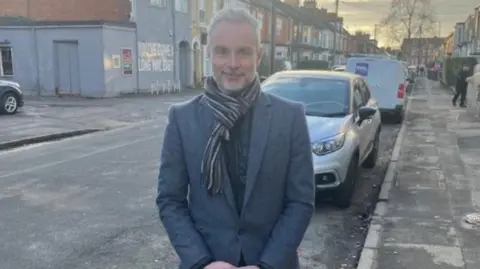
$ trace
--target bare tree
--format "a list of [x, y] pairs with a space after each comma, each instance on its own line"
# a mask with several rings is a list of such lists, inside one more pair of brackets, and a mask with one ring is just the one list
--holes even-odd
[[435, 31], [434, 26], [435, 22], [434, 17], [435, 12], [430, 0], [391, 0], [390, 9], [389, 13], [381, 21], [381, 26], [383, 34], [387, 37], [392, 44], [400, 44], [405, 38], [410, 39], [414, 37], [429, 35]]

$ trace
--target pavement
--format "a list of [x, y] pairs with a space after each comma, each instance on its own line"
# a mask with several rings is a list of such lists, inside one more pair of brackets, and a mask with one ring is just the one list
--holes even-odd
[[39, 97], [25, 96], [25, 106], [14, 116], [0, 115], [0, 149], [15, 147], [24, 144], [28, 144], [56, 139], [63, 137], [68, 137], [90, 132], [127, 126], [130, 124], [155, 119], [166, 116], [169, 106], [174, 103], [184, 101], [200, 92], [191, 90], [180, 93], [157, 95], [148, 95], [144, 94], [105, 99], [88, 99], [72, 97]]
[[[88, 269], [121, 269], [142, 268], [169, 269], [176, 268], [178, 259], [159, 220], [155, 205], [156, 187], [162, 136], [166, 121], [163, 115], [164, 108], [157, 108], [160, 116], [149, 121], [115, 129], [52, 142], [36, 144], [0, 152], [0, 226], [3, 230], [0, 234], [0, 268], [5, 269]], [[382, 130], [378, 165], [374, 169], [362, 171], [357, 187], [352, 207], [347, 210], [340, 210], [319, 197], [316, 211], [300, 248], [302, 269], [352, 269], [356, 266], [382, 181], [385, 175], [399, 127], [398, 125], [385, 125]], [[64, 110], [75, 109], [80, 113], [83, 109], [74, 107]], [[85, 122], [80, 118], [74, 122]]]
[[480, 226], [465, 223], [465, 216], [471, 213], [480, 213], [480, 120], [462, 108], [453, 108], [451, 104], [452, 93], [450, 89], [442, 88], [437, 82], [422, 80], [410, 96], [406, 118], [400, 132], [375, 210], [357, 269], [404, 269], [411, 268], [434, 269], [480, 269]]

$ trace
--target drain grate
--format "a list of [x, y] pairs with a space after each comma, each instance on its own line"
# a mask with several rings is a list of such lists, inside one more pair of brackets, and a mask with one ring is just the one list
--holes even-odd
[[464, 217], [464, 221], [468, 224], [472, 225], [473, 226], [480, 227], [480, 213], [472, 213], [470, 214], [469, 214]]

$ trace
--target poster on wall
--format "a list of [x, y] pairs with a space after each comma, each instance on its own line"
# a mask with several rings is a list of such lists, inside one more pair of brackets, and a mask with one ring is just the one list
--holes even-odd
[[121, 56], [119, 55], [112, 55], [112, 67], [116, 69], [122, 68], [121, 67]]
[[133, 73], [133, 66], [132, 49], [127, 48], [123, 48], [122, 51], [122, 75], [132, 75]]

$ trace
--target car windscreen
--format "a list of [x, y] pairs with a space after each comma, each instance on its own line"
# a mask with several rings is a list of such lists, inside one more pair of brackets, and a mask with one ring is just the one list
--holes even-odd
[[287, 99], [302, 103], [305, 105], [306, 114], [310, 116], [335, 117], [345, 116], [348, 112], [349, 108], [349, 96], [350, 88], [349, 81], [340, 79], [335, 79], [308, 77], [281, 77], [269, 82], [262, 86], [262, 90], [277, 96]]

